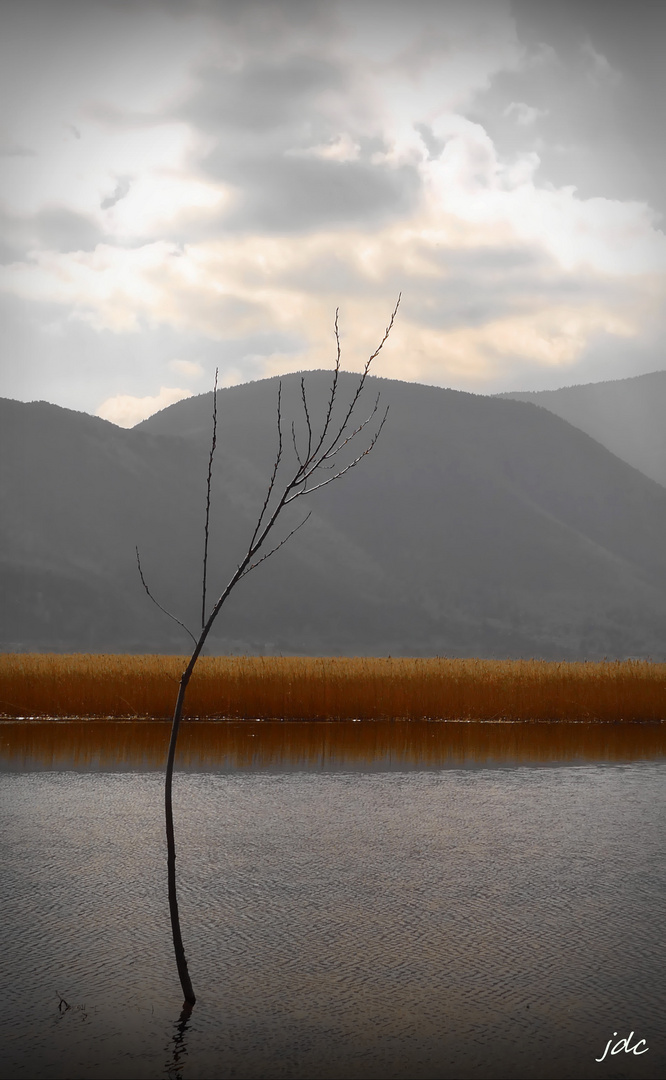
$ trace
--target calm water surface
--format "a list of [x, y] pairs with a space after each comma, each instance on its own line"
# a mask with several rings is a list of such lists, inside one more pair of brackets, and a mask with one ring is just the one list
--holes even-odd
[[[161, 775], [167, 732], [164, 724], [0, 723], [2, 844], [3, 1008], [0, 1076], [44, 1078], [391, 1077], [666, 1077], [664, 970], [666, 725], [286, 724], [186, 724], [174, 792], [183, 934], [198, 1002], [189, 1020], [182, 1019], [168, 920]], [[650, 1049], [640, 1057], [622, 1052], [597, 1064], [607, 1043], [632, 1033]]]

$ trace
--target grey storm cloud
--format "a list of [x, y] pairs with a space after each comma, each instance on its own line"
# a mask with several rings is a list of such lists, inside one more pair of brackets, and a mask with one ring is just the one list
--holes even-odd
[[103, 237], [103, 233], [97, 224], [86, 216], [63, 207], [53, 207], [40, 210], [33, 219], [43, 247], [62, 252], [82, 250], [89, 251], [93, 250]]
[[131, 185], [131, 180], [127, 177], [120, 177], [114, 190], [111, 194], [103, 199], [100, 204], [100, 208], [104, 210], [112, 207], [126, 196], [129, 192]]
[[429, 158], [434, 159], [439, 158], [446, 146], [446, 141], [436, 136], [431, 127], [424, 123], [415, 123], [414, 128], [419, 134], [426, 148]]
[[438, 262], [442, 272], [436, 276], [430, 275], [412, 283], [413, 287], [405, 307], [409, 317], [422, 326], [448, 331], [468, 327], [481, 327], [497, 320], [540, 312], [547, 306], [582, 306], [585, 302], [614, 304], [627, 300], [627, 283], [601, 279], [595, 275], [565, 273], [538, 250], [525, 259], [510, 249], [492, 250], [478, 248], [468, 254], [455, 251], [443, 253]]
[[231, 160], [224, 147], [220, 147], [207, 159], [206, 166], [216, 178], [233, 184], [239, 193], [235, 208], [225, 223], [228, 229], [259, 228], [268, 232], [298, 231], [335, 225], [378, 224], [390, 216], [409, 212], [419, 198], [420, 179], [415, 169], [408, 166], [393, 167], [362, 161], [339, 161], [309, 157], [287, 156], [278, 152], [271, 156]]
[[6, 132], [0, 130], [0, 157], [10, 158], [13, 157], [31, 157], [35, 156], [34, 151], [23, 145]]
[[[660, 180], [665, 162], [657, 109], [665, 91], [661, 59], [666, 23], [660, 4], [600, 2], [547, 4], [441, 0], [411, 5], [305, 0], [192, 0], [187, 4], [162, 0], [60, 0], [5, 6], [6, 79], [7, 138], [0, 134], [8, 195], [0, 221], [3, 260], [26, 265], [4, 273], [16, 296], [6, 302], [5, 346], [14, 364], [10, 393], [29, 394], [30, 377], [57, 400], [84, 401], [89, 409], [117, 393], [148, 395], [173, 375], [172, 359], [192, 361], [212, 371], [218, 360], [252, 378], [282, 362], [281, 354], [302, 353], [317, 340], [319, 313], [298, 324], [299, 335], [282, 338], [276, 327], [290, 326], [274, 297], [291, 288], [300, 304], [318, 294], [349, 304], [404, 294], [402, 314], [414, 324], [417, 345], [404, 371], [449, 379], [445, 334], [458, 331], [471, 385], [508, 389], [521, 365], [545, 380], [561, 378], [547, 349], [567, 319], [573, 326], [570, 356], [625, 320], [636, 336], [618, 336], [625, 369], [654, 362], [642, 350], [652, 309], [633, 302], [637, 267], [660, 267], [659, 242], [640, 208], [582, 205], [589, 195], [666, 207]], [[477, 356], [489, 349], [483, 327], [517, 317], [497, 338], [502, 355], [486, 376]], [[89, 251], [104, 242], [97, 259], [39, 258], [38, 253]], [[463, 362], [457, 359], [456, 379], [464, 384]], [[579, 197], [555, 189], [575, 185]], [[605, 268], [605, 252], [618, 258]]]
[[[612, 306], [627, 300], [628, 287], [626, 282], [580, 270], [576, 273], [566, 272], [538, 245], [505, 245], [468, 248], [441, 247], [437, 252], [424, 245], [422, 256], [429, 269], [426, 273], [411, 272], [410, 289], [404, 301], [405, 314], [418, 325], [448, 331], [470, 327], [480, 327], [502, 318], [529, 315], [549, 307], [604, 302]], [[377, 287], [359, 277], [355, 290], [360, 294], [367, 290], [377, 291]], [[396, 274], [394, 285], [400, 288], [400, 275]], [[312, 280], [312, 266], [307, 280]], [[385, 292], [387, 283], [381, 282]]]
[[[666, 215], [666, 192], [662, 181], [666, 164], [666, 146], [660, 132], [662, 104], [666, 95], [666, 67], [662, 61], [666, 35], [666, 6], [646, 0], [630, 4], [608, 1], [583, 3], [560, 0], [556, 5], [513, 0], [512, 9], [519, 38], [527, 51], [528, 61], [515, 70], [497, 72], [486, 89], [477, 94], [468, 115], [482, 123], [503, 155], [508, 156], [533, 149], [540, 157], [538, 179], [558, 186], [574, 185], [582, 198], [601, 196], [614, 199], [643, 201]], [[533, 123], [521, 123], [521, 105], [539, 111]]]
[[280, 232], [358, 223], [377, 224], [391, 215], [409, 212], [415, 206], [420, 190], [420, 178], [414, 166], [396, 166], [372, 159], [376, 151], [385, 149], [381, 137], [358, 137], [359, 159], [340, 161], [318, 155], [313, 149], [330, 143], [342, 133], [329, 96], [348, 97], [351, 91], [349, 69], [320, 52], [307, 55], [297, 52], [285, 57], [252, 59], [233, 68], [207, 68], [199, 73], [200, 85], [178, 111], [190, 124], [216, 139], [216, 145], [199, 164], [207, 176], [232, 186], [237, 195], [224, 227], [232, 230], [254, 228]]
[[[280, 278], [280, 286], [307, 291], [311, 295], [329, 295], [332, 290], [362, 298], [384, 298], [388, 292], [404, 290], [402, 309], [405, 316], [418, 325], [432, 329], [450, 331], [471, 327], [477, 328], [507, 317], [519, 317], [542, 311], [546, 307], [605, 303], [614, 308], [626, 301], [630, 287], [624, 279], [618, 280], [581, 269], [576, 272], [566, 271], [539, 245], [478, 245], [471, 248], [418, 246], [413, 241], [409, 252], [416, 265], [409, 271], [409, 288], [405, 290], [405, 271], [399, 264], [386, 268], [380, 280], [369, 278], [359, 267], [334, 251], [327, 250], [310, 256], [306, 267], [284, 271]], [[419, 262], [424, 266], [422, 272], [417, 269]]]
[[197, 126], [209, 131], [236, 129], [259, 133], [296, 122], [299, 126], [317, 104], [317, 97], [324, 91], [343, 90], [345, 79], [342, 69], [319, 51], [317, 55], [297, 53], [288, 57], [252, 59], [236, 68], [209, 67], [200, 72], [200, 86], [183, 107], [182, 116]]
[[92, 251], [103, 238], [104, 234], [97, 224], [86, 215], [61, 206], [51, 206], [42, 209], [32, 215], [13, 215], [0, 211], [0, 263], [10, 263], [23, 259], [28, 252], [35, 249], [54, 251], [63, 253], [75, 251]]

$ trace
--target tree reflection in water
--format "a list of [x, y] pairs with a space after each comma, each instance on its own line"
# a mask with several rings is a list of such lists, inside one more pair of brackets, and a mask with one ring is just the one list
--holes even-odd
[[172, 1037], [171, 1056], [165, 1067], [170, 1080], [183, 1080], [183, 1067], [188, 1054], [186, 1039], [187, 1028], [192, 1012], [192, 1006], [185, 1001], [178, 1020], [174, 1026], [175, 1030]]

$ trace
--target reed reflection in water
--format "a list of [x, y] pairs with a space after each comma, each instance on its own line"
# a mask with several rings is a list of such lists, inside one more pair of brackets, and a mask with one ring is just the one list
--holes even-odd
[[[656, 760], [666, 757], [666, 723], [627, 724], [584, 722], [557, 722], [311, 721], [185, 721], [181, 729], [176, 767], [187, 772], [286, 771], [383, 771], [506, 766]], [[63, 720], [0, 721], [0, 769], [7, 771], [153, 771], [164, 769], [170, 730], [169, 721]]]

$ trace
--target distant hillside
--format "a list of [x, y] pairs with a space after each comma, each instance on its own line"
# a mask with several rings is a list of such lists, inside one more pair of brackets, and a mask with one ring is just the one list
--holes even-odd
[[[585, 657], [648, 655], [661, 658], [666, 652], [666, 491], [619, 460], [582, 432], [548, 412], [530, 404], [372, 378], [361, 418], [379, 393], [391, 412], [375, 450], [352, 473], [313, 496], [311, 520], [276, 556], [243, 581], [218, 620], [210, 651], [247, 653]], [[212, 403], [211, 393], [172, 405], [131, 430], [45, 403], [0, 402], [0, 490], [5, 511], [0, 528], [1, 649], [13, 650], [186, 652], [190, 639], [151, 604], [137, 576], [135, 545], [139, 544], [147, 582], [162, 604], [196, 628], [199, 619], [202, 534]], [[213, 497], [210, 593], [219, 591], [243, 553], [260, 507], [275, 451], [276, 378], [219, 391], [219, 426]], [[290, 420], [301, 419], [298, 375], [283, 377], [283, 407], [290, 454]], [[330, 373], [306, 373], [314, 414], [321, 413]], [[280, 535], [298, 520], [307, 503], [301, 500]], [[342, 395], [348, 398], [355, 376], [341, 378]]]
[[537, 404], [566, 420], [591, 436], [612, 452], [666, 488], [666, 370], [625, 379], [568, 387], [553, 391], [513, 392], [496, 396]]

